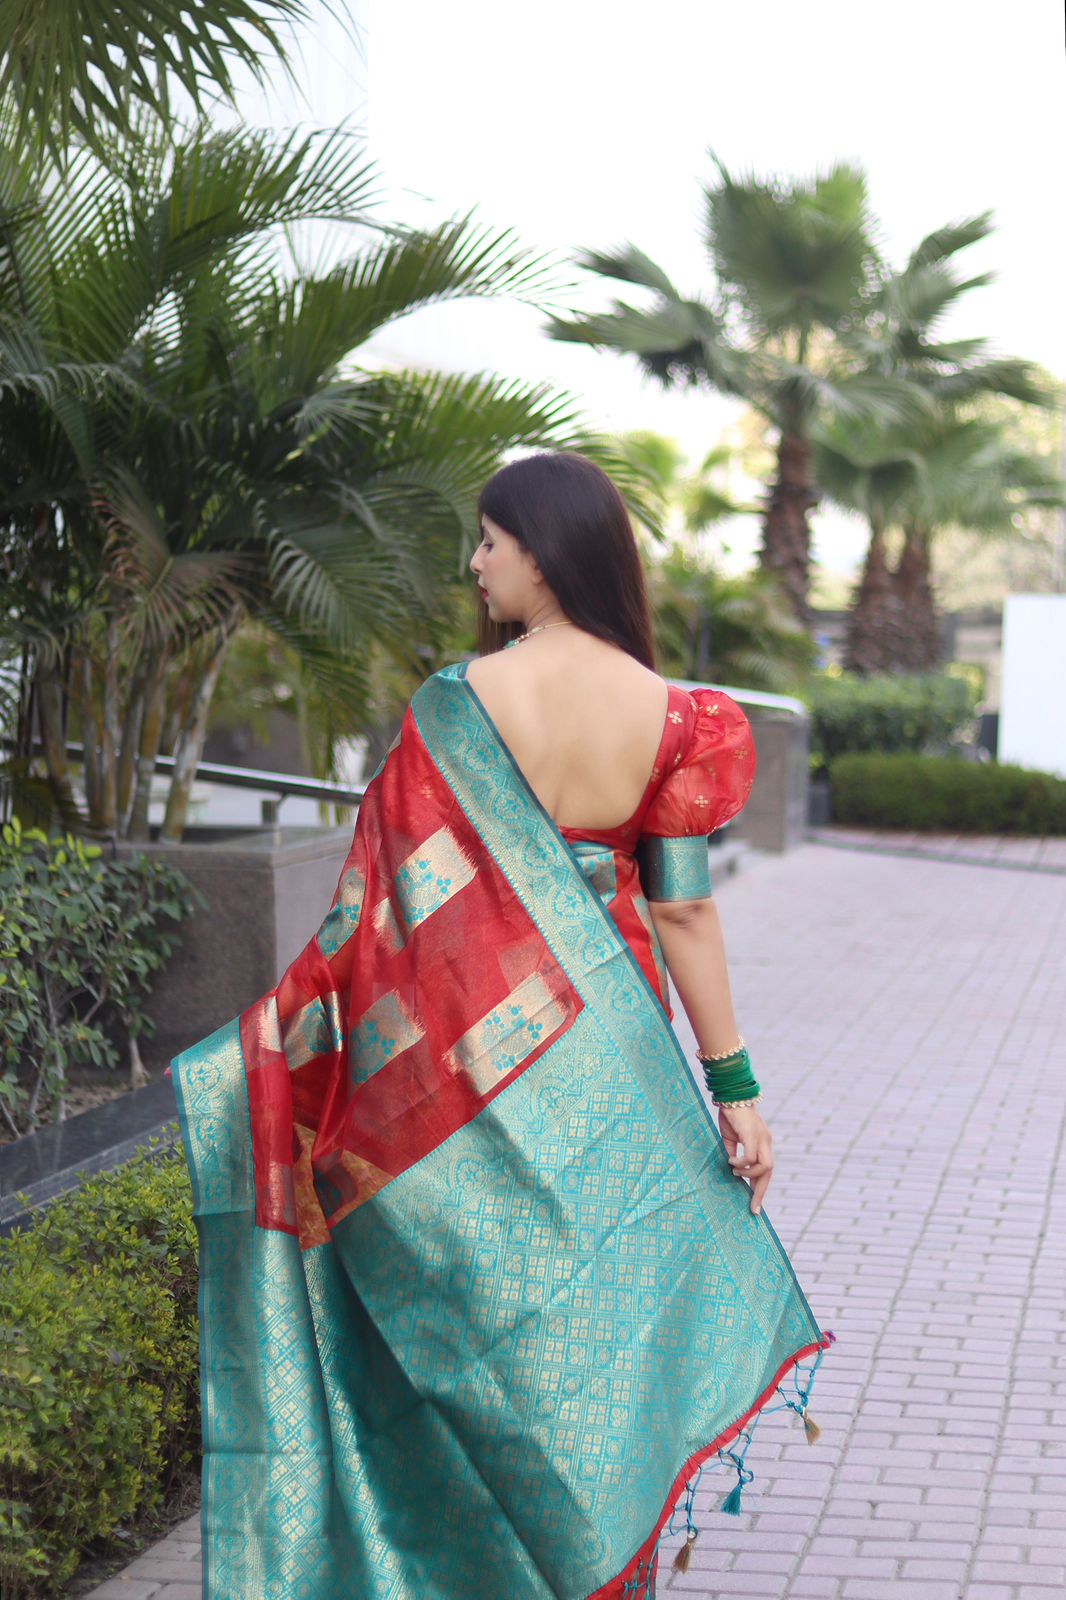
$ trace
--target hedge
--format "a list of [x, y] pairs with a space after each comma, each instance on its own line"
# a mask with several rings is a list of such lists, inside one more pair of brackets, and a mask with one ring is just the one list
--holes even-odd
[[974, 763], [958, 758], [897, 755], [844, 755], [830, 765], [833, 822], [915, 830], [1041, 836], [1066, 834], [1066, 780], [1041, 772], [1010, 765]]
[[972, 723], [975, 707], [975, 690], [967, 679], [943, 673], [912, 676], [874, 676], [865, 678], [844, 674], [819, 678], [809, 692], [812, 756], [824, 764], [846, 754], [869, 752], [942, 753]]
[[0, 1239], [0, 1591], [7, 1600], [39, 1600], [60, 1594], [92, 1544], [107, 1549], [136, 1519], [157, 1508], [179, 1473], [195, 1469], [199, 1454], [197, 1243], [188, 1170], [180, 1146], [159, 1152], [158, 1138], [120, 1169], [86, 1178], [78, 1190], [53, 1202], [35, 1225]]

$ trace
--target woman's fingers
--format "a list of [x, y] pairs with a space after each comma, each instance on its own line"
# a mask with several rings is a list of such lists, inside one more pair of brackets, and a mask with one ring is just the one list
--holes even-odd
[[773, 1168], [773, 1157], [768, 1133], [765, 1141], [755, 1141], [750, 1149], [743, 1146], [729, 1157], [731, 1168], [736, 1176], [749, 1182], [751, 1189], [750, 1209], [754, 1215], [760, 1214], [763, 1200], [771, 1179]]
[[[769, 1185], [773, 1169], [772, 1134], [761, 1118], [738, 1111], [732, 1116], [720, 1111], [719, 1126], [731, 1168], [735, 1176], [748, 1182], [751, 1189], [750, 1208], [753, 1214], [760, 1215], [763, 1198]], [[745, 1122], [749, 1123], [746, 1144], [741, 1129]]]
[[772, 1169], [766, 1171], [756, 1179], [752, 1186], [752, 1192], [750, 1206], [751, 1212], [756, 1215], [760, 1214], [763, 1198], [769, 1185]]
[[772, 1168], [773, 1158], [769, 1144], [755, 1143], [751, 1148], [743, 1147], [743, 1154], [739, 1151], [729, 1155], [730, 1164], [736, 1172], [742, 1172], [748, 1176], [753, 1168]]

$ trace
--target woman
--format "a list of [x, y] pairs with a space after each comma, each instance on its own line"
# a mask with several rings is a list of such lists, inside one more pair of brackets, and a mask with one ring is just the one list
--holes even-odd
[[[204, 1591], [210, 1599], [568, 1600], [654, 1594], [657, 1542], [685, 1485], [690, 1551], [692, 1488], [703, 1463], [725, 1462], [736, 1477], [723, 1509], [738, 1510], [751, 1422], [761, 1409], [786, 1404], [805, 1417], [810, 1375], [826, 1344], [761, 1207], [772, 1170], [772, 1142], [737, 1030], [707, 866], [706, 835], [744, 805], [755, 768], [750, 729], [739, 706], [719, 690], [682, 691], [657, 676], [638, 550], [618, 491], [592, 462], [564, 451], [508, 464], [485, 485], [478, 508], [482, 538], [469, 564], [480, 588], [479, 658], [437, 671], [413, 695], [399, 734], [366, 788], [349, 857], [322, 927], [271, 993], [173, 1064], [201, 1249]], [[696, 1031], [719, 1109], [720, 1137], [671, 1027], [670, 978]]]

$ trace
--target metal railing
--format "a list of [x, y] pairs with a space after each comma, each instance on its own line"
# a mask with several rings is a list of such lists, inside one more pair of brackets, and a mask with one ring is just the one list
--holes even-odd
[[[287, 798], [308, 798], [327, 804], [358, 806], [366, 793], [365, 788], [267, 770], [201, 760], [196, 769], [196, 781], [258, 792], [275, 798], [262, 802], [262, 819], [264, 823], [277, 822], [277, 808]], [[806, 716], [807, 709], [802, 702], [794, 697], [763, 691], [671, 678], [667, 682], [686, 689], [713, 688], [728, 694], [742, 706], [779, 711], [791, 716]], [[174, 771], [175, 757], [161, 754], [156, 756], [154, 771], [165, 774]], [[67, 758], [80, 763], [84, 757], [83, 744], [70, 742], [66, 747]], [[41, 752], [41, 741], [34, 741], [32, 748], [34, 755]], [[2, 747], [13, 748], [15, 742], [4, 738]]]
[[[219, 763], [201, 761], [196, 768], [196, 779], [236, 788], [241, 788], [274, 795], [280, 800], [289, 797], [311, 798], [326, 803], [358, 805], [365, 794], [365, 789], [323, 780]], [[154, 771], [162, 773], [173, 772], [175, 757], [160, 754], [155, 757]], [[67, 758], [79, 764], [84, 761], [84, 746], [77, 742], [70, 742], [65, 746]], [[35, 740], [30, 748], [33, 755], [42, 754], [43, 746], [41, 740]], [[0, 745], [7, 750], [14, 749], [14, 740], [2, 739]]]
[[712, 688], [728, 694], [741, 705], [781, 711], [794, 716], [808, 716], [808, 708], [797, 698], [776, 693], [716, 684], [708, 684], [695, 680], [668, 679], [669, 682], [685, 689]]

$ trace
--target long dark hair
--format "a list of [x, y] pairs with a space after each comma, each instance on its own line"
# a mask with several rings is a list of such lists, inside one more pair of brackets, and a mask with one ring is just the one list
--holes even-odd
[[[478, 499], [478, 517], [487, 516], [531, 553], [566, 616], [582, 629], [620, 647], [654, 671], [656, 667], [649, 601], [638, 547], [624, 501], [614, 483], [595, 463], [575, 451], [543, 452], [506, 464], [486, 482]], [[477, 648], [482, 656], [500, 650], [523, 630], [520, 622], [494, 622], [478, 597]]]

